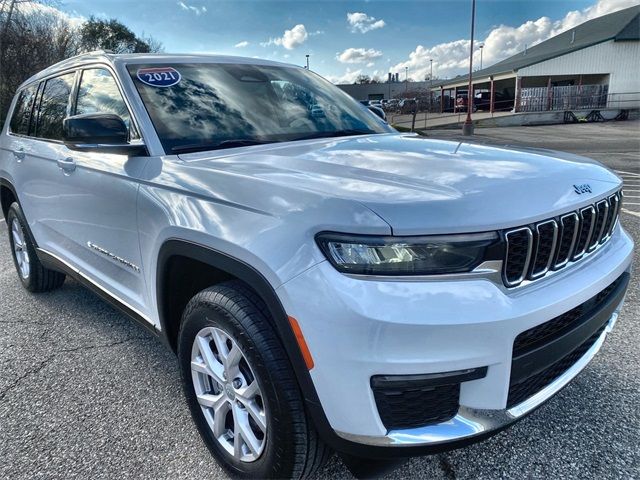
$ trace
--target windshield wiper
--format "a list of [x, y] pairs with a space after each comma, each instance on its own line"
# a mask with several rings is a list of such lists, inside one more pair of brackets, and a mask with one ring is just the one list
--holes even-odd
[[341, 130], [326, 132], [316, 132], [305, 136], [297, 137], [292, 140], [304, 140], [320, 138], [326, 138], [347, 136], [351, 136], [373, 134], [378, 133], [373, 130], [357, 129], [344, 129], [346, 130]]
[[180, 145], [172, 147], [171, 150], [174, 153], [185, 153], [221, 149], [245, 146], [273, 143], [274, 141], [259, 140], [253, 139], [229, 139], [217, 143], [205, 144], [194, 144]]

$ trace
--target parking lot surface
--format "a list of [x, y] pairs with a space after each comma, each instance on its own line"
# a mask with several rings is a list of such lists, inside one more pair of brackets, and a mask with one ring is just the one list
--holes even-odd
[[[0, 478], [15, 479], [152, 478], [156, 479], [227, 478], [206, 450], [192, 423], [182, 396], [176, 358], [145, 330], [123, 316], [70, 279], [59, 291], [32, 296], [21, 288], [10, 257], [6, 224], [0, 221]], [[640, 284], [634, 275], [621, 319], [594, 361], [571, 384], [547, 404], [511, 428], [485, 442], [446, 454], [411, 459], [387, 477], [436, 479], [497, 478], [640, 478]], [[640, 182], [640, 125], [636, 122], [478, 130], [474, 142], [533, 145], [589, 155], [625, 174], [626, 206], [620, 220], [640, 244], [640, 209], [635, 208]], [[350, 474], [335, 456], [318, 477], [322, 478], [350, 478]], [[458, 131], [430, 132], [429, 136], [456, 138]]]

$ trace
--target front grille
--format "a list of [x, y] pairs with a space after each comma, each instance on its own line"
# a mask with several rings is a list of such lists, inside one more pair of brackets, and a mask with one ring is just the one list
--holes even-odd
[[548, 368], [534, 375], [519, 383], [511, 383], [509, 389], [509, 394], [507, 404], [507, 408], [511, 408], [526, 400], [550, 384], [564, 373], [576, 363], [591, 347], [595, 343], [606, 327], [606, 323], [586, 341], [576, 349]]
[[587, 319], [589, 314], [599, 309], [609, 296], [618, 286], [623, 280], [622, 276], [595, 296], [586, 302], [553, 319], [519, 334], [514, 341], [513, 350], [513, 356], [518, 357], [531, 351], [559, 337], [569, 330], [573, 329], [583, 321]]
[[569, 262], [576, 261], [595, 250], [597, 246], [603, 244], [610, 238], [618, 218], [621, 201], [621, 193], [617, 192], [609, 197], [576, 212], [571, 212], [560, 217], [545, 220], [536, 224], [505, 231], [506, 254], [503, 266], [503, 281], [507, 287], [516, 287], [526, 280], [535, 280], [544, 276], [550, 270], [557, 270], [566, 266]]
[[[611, 284], [589, 300], [559, 316], [519, 334], [513, 343], [512, 369], [507, 404], [508, 409], [526, 400], [553, 382], [575, 364], [593, 345], [602, 333], [611, 315], [622, 299], [629, 280], [629, 276], [626, 272]], [[566, 340], [573, 336], [576, 340], [563, 356], [560, 345], [567, 345]], [[582, 332], [587, 332], [584, 336], [575, 338]]]

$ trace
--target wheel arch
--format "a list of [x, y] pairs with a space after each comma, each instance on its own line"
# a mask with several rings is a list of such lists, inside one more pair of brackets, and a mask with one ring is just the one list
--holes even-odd
[[2, 214], [5, 219], [7, 218], [7, 214], [10, 206], [14, 201], [19, 203], [18, 196], [16, 191], [12, 184], [7, 180], [3, 178], [0, 178], [0, 206]]
[[172, 295], [169, 289], [172, 259], [178, 258], [187, 259], [204, 264], [220, 272], [220, 280], [237, 279], [245, 283], [257, 293], [265, 303], [271, 316], [272, 325], [286, 352], [301, 390], [309, 411], [320, 434], [329, 443], [338, 438], [332, 430], [321, 406], [315, 387], [285, 310], [274, 289], [267, 279], [255, 268], [243, 261], [215, 249], [190, 241], [179, 239], [168, 239], [162, 245], [159, 251], [156, 272], [156, 289], [159, 320], [166, 342], [175, 353], [176, 349], [176, 339], [182, 312], [177, 320], [175, 313], [171, 314], [170, 307]]
[[[5, 221], [8, 221], [7, 217], [9, 209], [12, 203], [15, 202], [19, 205], [20, 209], [23, 210], [22, 207], [17, 191], [11, 182], [4, 178], [0, 178], [0, 208]], [[25, 227], [30, 240], [36, 249], [38, 248], [38, 244], [32, 231], [28, 219], [25, 218]], [[22, 210], [22, 213], [26, 218], [26, 214]]]
[[[270, 314], [272, 325], [286, 352], [306, 401], [319, 407], [319, 399], [287, 315], [284, 308], [271, 284], [259, 271], [245, 262], [215, 249], [190, 241], [179, 239], [169, 239], [164, 242], [159, 250], [156, 273], [156, 285], [158, 316], [165, 341], [176, 352], [176, 339], [182, 312], [171, 311], [171, 276], [172, 259], [180, 258], [201, 263], [219, 272], [218, 280], [237, 279], [245, 283], [258, 294], [265, 303]], [[319, 429], [318, 423], [329, 425], [322, 411], [321, 418], [314, 418]]]

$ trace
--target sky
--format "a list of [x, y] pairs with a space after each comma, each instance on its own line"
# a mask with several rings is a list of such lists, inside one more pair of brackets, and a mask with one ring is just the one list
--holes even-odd
[[[139, 35], [149, 35], [160, 41], [167, 53], [213, 53], [263, 58], [304, 65], [308, 53], [311, 69], [337, 83], [352, 83], [360, 73], [385, 79], [388, 72], [400, 72], [403, 80], [408, 66], [408, 77], [414, 80], [423, 80], [429, 75], [432, 58], [434, 78], [448, 78], [465, 72], [468, 67], [470, 30], [471, 0], [420, 1], [360, 1], [292, 0], [288, 1], [252, 0], [220, 1], [210, 0], [62, 0], [55, 5], [68, 16], [80, 21], [93, 15], [102, 18], [116, 18]], [[585, 21], [610, 12], [638, 4], [639, 0], [477, 0], [475, 43], [483, 45], [482, 62], [485, 67]], [[480, 66], [480, 50], [475, 48], [474, 65]]]

